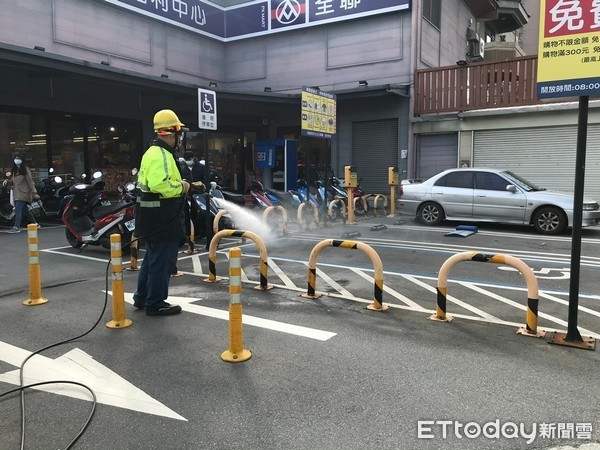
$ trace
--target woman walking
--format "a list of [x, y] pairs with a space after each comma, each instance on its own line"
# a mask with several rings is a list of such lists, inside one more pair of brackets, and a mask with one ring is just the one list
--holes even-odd
[[33, 182], [29, 168], [24, 164], [21, 157], [15, 155], [12, 171], [12, 178], [8, 179], [3, 182], [4, 186], [12, 187], [14, 199], [15, 217], [14, 227], [6, 231], [8, 233], [20, 233], [21, 220], [24, 214], [28, 221], [35, 224], [39, 227], [28, 206], [31, 202], [40, 198]]

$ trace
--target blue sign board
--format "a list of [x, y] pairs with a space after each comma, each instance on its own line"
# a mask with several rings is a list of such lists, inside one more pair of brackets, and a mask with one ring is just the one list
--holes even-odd
[[256, 151], [256, 168], [273, 168], [275, 164], [275, 160], [274, 156], [275, 150], [275, 145], [258, 145]]
[[225, 42], [267, 34], [379, 14], [410, 9], [410, 0], [272, 0], [254, 1], [239, 5], [223, 8], [208, 1], [194, 0], [102, 0], [104, 1], [169, 23]]

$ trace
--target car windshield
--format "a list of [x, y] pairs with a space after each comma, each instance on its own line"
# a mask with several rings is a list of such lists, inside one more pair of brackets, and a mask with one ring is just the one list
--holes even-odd
[[542, 191], [546, 189], [539, 187], [533, 183], [517, 175], [510, 171], [503, 171], [502, 174], [517, 186], [527, 191]]

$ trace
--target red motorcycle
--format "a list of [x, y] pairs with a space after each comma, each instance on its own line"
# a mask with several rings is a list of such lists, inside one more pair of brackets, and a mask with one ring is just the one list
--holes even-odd
[[114, 204], [102, 199], [107, 197], [103, 191], [99, 192], [97, 187], [92, 184], [79, 183], [69, 187], [69, 193], [73, 196], [65, 207], [62, 217], [62, 221], [65, 225], [66, 239], [72, 247], [78, 248], [84, 245], [94, 245], [110, 249], [110, 234], [121, 234], [121, 244], [128, 243], [135, 228], [134, 213], [134, 203], [120, 203]]

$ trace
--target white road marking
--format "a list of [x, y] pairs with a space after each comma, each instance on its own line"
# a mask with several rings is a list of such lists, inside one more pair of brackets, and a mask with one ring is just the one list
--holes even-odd
[[272, 258], [268, 258], [268, 265], [272, 268], [274, 272], [288, 288], [296, 288], [295, 284], [283, 271], [273, 260]]
[[[77, 382], [87, 385], [95, 394], [99, 403], [155, 415], [186, 421], [186, 419], [153, 398], [105, 366], [93, 359], [90, 355], [76, 348], [55, 359], [48, 358], [42, 355], [35, 355], [26, 363], [24, 371], [24, 384], [29, 384], [46, 381], [64, 380]], [[59, 383], [37, 387], [33, 389], [84, 400], [93, 401], [88, 391], [75, 385]], [[0, 358], [12, 365], [19, 367], [25, 359], [31, 352], [0, 341]], [[0, 374], [0, 381], [20, 386], [19, 375], [19, 369]]]
[[[462, 307], [486, 319], [496, 321], [501, 319], [492, 315], [452, 296], [446, 294], [446, 300]], [[403, 275], [404, 278], [414, 283], [435, 294], [437, 293], [436, 288], [432, 287], [421, 281], [412, 276], [407, 275]]]
[[[415, 302], [385, 284], [384, 280], [383, 288], [384, 292], [389, 294], [401, 301], [407, 305], [413, 310], [418, 311], [424, 311], [425, 309]], [[374, 283], [374, 278], [366, 274], [360, 270], [353, 268], [352, 271], [363, 278], [367, 280], [371, 283]]]
[[[552, 301], [565, 305], [569, 306], [569, 302], [568, 300], [564, 300], [544, 292], [540, 291], [538, 294], [540, 298], [545, 298]], [[579, 310], [595, 316], [600, 318], [600, 312], [591, 309], [583, 306], [578, 305]]]
[[201, 275], [204, 275], [200, 259], [198, 255], [192, 255], [191, 259], [192, 261], [193, 269], [194, 273]]
[[[464, 282], [458, 283], [468, 288], [485, 295], [489, 297], [507, 304], [519, 309], [526, 311], [527, 306], [516, 302], [491, 292], [469, 283]], [[551, 321], [567, 328], [568, 322], [545, 313], [538, 311], [538, 317]], [[587, 334], [598, 336], [591, 331], [581, 327], [579, 329]]]
[[[332, 287], [341, 295], [348, 298], [353, 298], [354, 295], [334, 280], [327, 274], [317, 267], [316, 270], [316, 277], [318, 281], [319, 277], [321, 279]], [[308, 262], [304, 264], [308, 267]]]
[[[271, 320], [243, 314], [241, 323], [249, 325], [289, 334], [300, 336], [321, 341], [326, 341], [337, 335], [337, 333], [330, 332], [302, 326], [293, 325], [288, 323]], [[184, 311], [227, 321], [229, 320], [229, 311], [192, 304], [191, 303], [200, 299], [184, 297], [170, 296], [168, 300], [180, 305]], [[133, 293], [125, 293], [125, 301], [133, 305]], [[110, 296], [113, 293], [109, 292]]]

